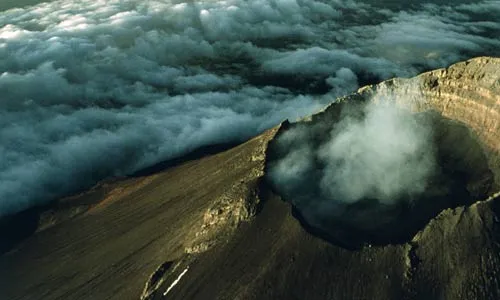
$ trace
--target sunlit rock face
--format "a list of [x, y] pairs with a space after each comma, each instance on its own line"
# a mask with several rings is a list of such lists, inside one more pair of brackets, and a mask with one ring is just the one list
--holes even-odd
[[499, 122], [500, 86], [500, 59], [478, 58], [424, 74], [411, 79], [396, 79], [360, 89], [357, 93], [341, 99], [310, 119], [284, 127], [270, 146], [267, 168], [267, 179], [282, 197], [293, 204], [295, 215], [308, 230], [334, 243], [350, 248], [357, 248], [367, 244], [390, 244], [407, 242], [433, 218], [443, 210], [484, 200], [497, 191], [499, 186], [500, 128]]
[[495, 175], [495, 190], [500, 188], [500, 58], [483, 57], [462, 62], [445, 69], [441, 69], [425, 73], [411, 79], [397, 79], [384, 82], [378, 85], [370, 86], [360, 89], [359, 93], [364, 95], [369, 94], [374, 94], [384, 97], [397, 94], [404, 95], [405, 103], [397, 103], [401, 105], [409, 105], [415, 110], [421, 111], [431, 109], [437, 111], [444, 117], [463, 123], [477, 135], [479, 142], [487, 158], [489, 167]]

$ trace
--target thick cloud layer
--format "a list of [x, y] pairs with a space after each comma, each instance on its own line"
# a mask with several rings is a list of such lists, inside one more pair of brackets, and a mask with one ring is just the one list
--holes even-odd
[[360, 1], [268, 0], [247, 1], [239, 0], [197, 2], [113, 0], [72, 1], [60, 0], [21, 9], [11, 9], [0, 14], [0, 216], [14, 212], [88, 186], [105, 177], [127, 174], [157, 162], [178, 156], [203, 145], [242, 140], [276, 124], [286, 118], [295, 119], [315, 111], [338, 95], [353, 91], [361, 84], [396, 76], [411, 76], [425, 69], [444, 66], [455, 61], [482, 54], [498, 55], [500, 25], [497, 18], [500, 12], [500, 1], [483, 1], [472, 4], [450, 5], [424, 4], [406, 8], [383, 9]]

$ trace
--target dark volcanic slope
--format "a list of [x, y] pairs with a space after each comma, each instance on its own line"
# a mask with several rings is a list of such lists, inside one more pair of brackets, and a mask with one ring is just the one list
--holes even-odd
[[[263, 182], [267, 144], [277, 132], [277, 127], [252, 140], [226, 152], [186, 163], [154, 175], [108, 183], [80, 196], [65, 200], [65, 204], [72, 203], [100, 203], [66, 221], [61, 211], [45, 215], [43, 228], [0, 257], [0, 299], [137, 299], [141, 298], [158, 299], [496, 299], [500, 297], [499, 274], [500, 270], [498, 216], [500, 199], [492, 187], [490, 199], [467, 206], [444, 210], [408, 242], [392, 245], [365, 247], [354, 252], [332, 244], [308, 233], [295, 218], [289, 205], [271, 192]], [[415, 79], [419, 84], [399, 84], [397, 80], [366, 88], [349, 98], [354, 101], [376, 88], [409, 95], [430, 101], [418, 101], [419, 109], [430, 108], [470, 126], [477, 135], [497, 184], [499, 163], [500, 60], [480, 58], [442, 70], [427, 73]], [[335, 114], [336, 104], [311, 119], [328, 119]]]

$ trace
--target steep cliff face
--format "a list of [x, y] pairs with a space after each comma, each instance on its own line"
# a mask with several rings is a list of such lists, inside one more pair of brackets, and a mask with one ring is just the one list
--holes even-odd
[[[458, 63], [448, 68], [431, 71], [410, 79], [395, 79], [383, 82], [377, 85], [368, 86], [359, 90], [360, 95], [375, 95], [375, 97], [389, 97], [403, 100], [402, 106], [409, 106], [413, 109], [420, 111], [431, 109], [437, 111], [444, 117], [464, 123], [478, 136], [478, 140], [482, 147], [488, 159], [488, 165], [495, 175], [495, 186], [498, 190], [500, 186], [500, 58], [482, 57]], [[398, 94], [405, 97], [397, 97]], [[459, 147], [464, 145], [455, 145]]]
[[[395, 79], [361, 89], [358, 93], [343, 98], [319, 113], [298, 124], [284, 124], [230, 150], [179, 165], [153, 175], [119, 180], [100, 185], [87, 193], [62, 201], [60, 207], [42, 216], [43, 227], [0, 257], [0, 299], [309, 299], [498, 299], [500, 295], [499, 203], [500, 99], [500, 58], [478, 58], [410, 79]], [[417, 112], [417, 120], [424, 120], [434, 127], [434, 133], [429, 142], [436, 146], [439, 162], [447, 165], [440, 182], [448, 182], [451, 186], [444, 192], [434, 185], [431, 199], [444, 200], [430, 211], [425, 205], [426, 218], [417, 218], [418, 225], [396, 239], [384, 232], [403, 232], [396, 230], [381, 231], [376, 240], [364, 224], [337, 222], [327, 224], [335, 234], [323, 232], [305, 220], [302, 211], [284, 201], [289, 196], [269, 187], [267, 176], [271, 161], [280, 156], [274, 147], [281, 136], [295, 128], [314, 129], [310, 145], [320, 144], [342, 118], [342, 110], [388, 100]], [[397, 211], [404, 216], [404, 210], [375, 208], [368, 204], [362, 205], [374, 220]], [[446, 191], [453, 191], [453, 197], [446, 197]], [[456, 201], [464, 195], [465, 202]]]

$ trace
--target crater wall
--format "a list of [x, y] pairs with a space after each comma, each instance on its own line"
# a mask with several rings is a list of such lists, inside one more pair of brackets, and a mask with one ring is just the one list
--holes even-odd
[[[494, 190], [500, 189], [500, 58], [480, 57], [452, 65], [448, 68], [431, 71], [410, 79], [403, 79], [399, 78], [386, 81], [379, 84], [363, 87], [357, 92], [364, 97], [373, 96], [375, 101], [382, 97], [405, 100], [398, 105], [408, 106], [417, 111], [422, 111], [431, 109], [436, 111], [445, 117], [463, 123], [476, 134], [487, 158], [489, 167], [494, 174]], [[399, 95], [405, 97], [393, 97]]]
[[296, 216], [307, 230], [330, 241], [349, 248], [357, 248], [366, 244], [390, 244], [407, 242], [432, 219], [445, 209], [454, 208], [486, 199], [499, 191], [500, 184], [500, 58], [478, 58], [408, 79], [395, 79], [362, 88], [358, 92], [339, 99], [320, 112], [297, 123], [285, 123], [269, 146], [267, 161], [267, 178], [275, 190], [288, 202], [294, 206]]

